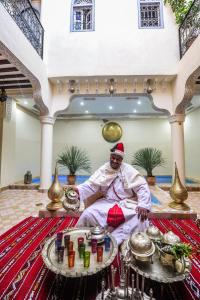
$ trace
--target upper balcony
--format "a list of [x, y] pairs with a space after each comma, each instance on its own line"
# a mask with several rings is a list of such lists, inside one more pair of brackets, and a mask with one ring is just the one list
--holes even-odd
[[179, 28], [179, 33], [180, 51], [180, 55], [181, 59], [182, 57], [186, 52], [200, 33], [200, 0], [195, 0], [191, 6], [191, 7], [186, 16]]
[[40, 56], [42, 59], [43, 55], [43, 42], [44, 30], [36, 13], [29, 1], [30, 0], [0, 0], [0, 1], [10, 15], [24, 34], [34, 48]]

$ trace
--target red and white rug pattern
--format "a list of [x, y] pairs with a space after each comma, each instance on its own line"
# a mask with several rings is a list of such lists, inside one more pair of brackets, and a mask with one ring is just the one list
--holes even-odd
[[45, 278], [49, 277], [47, 284], [51, 284], [51, 278], [56, 276], [46, 269], [40, 254], [46, 240], [56, 232], [66, 228], [75, 226], [78, 218], [44, 218], [46, 219], [29, 217], [18, 224], [5, 233], [0, 238], [0, 299], [47, 299], [48, 289], [44, 288], [46, 284]]
[[[77, 219], [69, 217], [65, 218], [39, 218], [29, 217], [10, 229], [0, 237], [0, 298], [5, 300], [12, 299], [22, 300], [35, 299], [41, 300], [50, 299], [55, 299], [56, 288], [60, 294], [59, 299], [69, 299], [94, 300], [99, 290], [102, 274], [98, 274], [89, 278], [82, 278], [78, 280], [68, 279], [59, 282], [57, 276], [46, 268], [41, 257], [41, 251], [44, 245], [45, 241], [55, 233], [64, 229], [75, 226]], [[179, 236], [183, 242], [189, 242], [193, 247], [194, 251], [192, 261], [193, 265], [191, 274], [185, 282], [178, 283], [171, 285], [165, 289], [166, 293], [165, 300], [195, 300], [200, 299], [200, 260], [199, 256], [200, 236], [200, 232], [193, 221], [189, 220], [173, 220], [155, 219], [151, 221], [163, 232], [171, 230]], [[119, 270], [119, 262], [117, 258], [114, 263]], [[106, 269], [104, 276], [109, 277], [109, 273]], [[155, 285], [154, 291], [160, 287]], [[152, 285], [152, 281], [148, 284]]]
[[192, 260], [192, 269], [190, 274], [188, 278], [184, 282], [184, 286], [181, 291], [179, 288], [179, 293], [181, 293], [181, 299], [187, 300], [191, 299], [200, 299], [200, 231], [194, 221], [189, 219], [174, 220], [160, 219], [153, 219], [152, 222], [155, 225], [164, 233], [170, 230], [179, 236], [182, 242], [187, 243], [191, 245], [193, 249]]

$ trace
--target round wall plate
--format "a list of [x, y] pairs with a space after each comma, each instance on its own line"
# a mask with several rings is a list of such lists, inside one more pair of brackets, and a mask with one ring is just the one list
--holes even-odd
[[110, 121], [112, 122], [107, 122], [104, 126], [102, 130], [102, 134], [104, 138], [107, 142], [113, 143], [118, 141], [122, 136], [122, 129], [120, 125], [118, 123], [114, 122]]

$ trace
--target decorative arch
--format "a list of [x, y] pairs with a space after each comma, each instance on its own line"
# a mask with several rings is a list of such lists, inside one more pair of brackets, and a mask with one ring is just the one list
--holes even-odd
[[185, 91], [184, 96], [182, 100], [177, 106], [175, 112], [178, 114], [184, 114], [185, 112], [185, 110], [189, 102], [191, 101], [194, 94], [195, 89], [195, 85], [197, 80], [200, 75], [200, 67], [198, 67], [189, 77], [186, 82], [185, 89]]
[[71, 31], [77, 31], [79, 32], [84, 31], [93, 31], [94, 29], [94, 0], [72, 0], [71, 15]]
[[49, 113], [49, 109], [48, 108], [44, 103], [42, 99], [41, 90], [41, 85], [39, 81], [25, 66], [6, 46], [0, 41], [0, 53], [2, 53], [16, 68], [30, 80], [32, 86], [33, 92], [33, 97], [38, 108], [40, 112], [40, 115], [46, 115]]

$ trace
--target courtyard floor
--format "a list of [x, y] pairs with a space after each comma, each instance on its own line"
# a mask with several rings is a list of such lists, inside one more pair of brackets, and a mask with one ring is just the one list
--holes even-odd
[[[18, 223], [25, 218], [31, 216], [38, 216], [40, 210], [44, 210], [48, 202], [50, 201], [46, 193], [41, 193], [36, 190], [21, 190], [10, 189], [0, 192], [0, 235], [6, 231], [10, 228]], [[152, 213], [173, 213], [178, 212], [168, 207], [168, 203], [172, 201], [171, 200], [168, 192], [164, 191], [157, 186], [152, 186], [154, 187], [150, 187], [152, 194], [162, 203], [159, 205], [152, 205]], [[186, 202], [190, 207], [192, 212], [196, 212], [200, 217], [200, 192], [189, 192], [188, 198]]]

